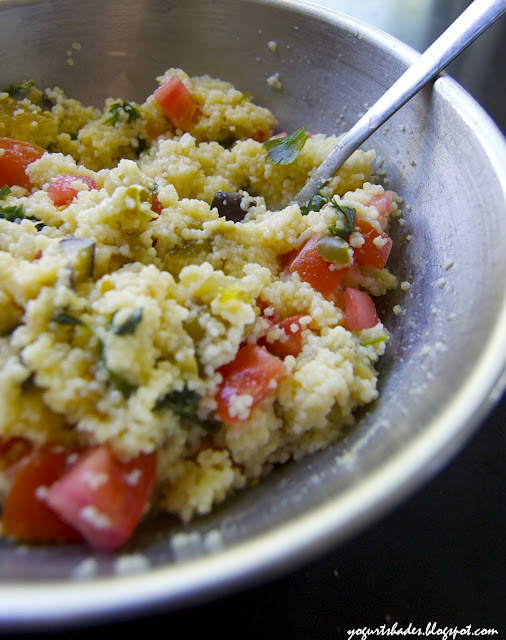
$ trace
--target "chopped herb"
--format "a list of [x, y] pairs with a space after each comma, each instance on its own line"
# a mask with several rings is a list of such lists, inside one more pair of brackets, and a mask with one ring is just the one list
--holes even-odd
[[128, 102], [124, 101], [123, 103], [115, 103], [109, 108], [109, 112], [113, 114], [113, 115], [103, 122], [106, 124], [115, 125], [119, 120], [121, 112], [127, 113], [127, 123], [129, 124], [137, 119], [141, 117], [139, 110]]
[[198, 404], [201, 396], [196, 392], [188, 389], [186, 387], [182, 390], [174, 390], [169, 392], [157, 399], [153, 410], [165, 409], [169, 409], [178, 415], [183, 416], [191, 417], [195, 416], [198, 410]]
[[155, 182], [154, 184], [153, 182], [153, 187], [151, 188], [150, 193], [155, 194], [157, 193], [159, 189], [159, 185]]
[[106, 367], [107, 372], [110, 380], [115, 387], [119, 390], [124, 397], [129, 397], [136, 389], [136, 387], [114, 372]]
[[341, 238], [347, 238], [352, 234], [354, 230], [354, 226], [356, 210], [353, 208], [343, 206], [338, 203], [333, 199], [329, 202], [331, 206], [339, 211], [343, 214], [345, 223], [343, 227], [329, 226], [328, 227], [332, 234]]
[[290, 135], [269, 140], [262, 143], [267, 152], [267, 160], [270, 164], [279, 165], [287, 165], [294, 162], [303, 148], [308, 137], [305, 132], [305, 127], [302, 128]]
[[16, 100], [22, 100], [28, 97], [32, 91], [35, 86], [35, 82], [31, 81], [26, 82], [26, 83], [18, 85], [10, 84], [4, 91], [12, 98]]
[[199, 401], [201, 396], [196, 392], [185, 387], [183, 390], [173, 390], [162, 396], [155, 402], [154, 410], [169, 409], [181, 418], [182, 424], [189, 427], [192, 423], [196, 423], [209, 433], [216, 433], [222, 428], [222, 422], [211, 419], [203, 420], [199, 419], [197, 414]]
[[70, 133], [69, 135], [72, 141], [73, 140], [77, 140], [78, 138], [78, 134], [76, 133]]
[[[4, 219], [11, 222], [18, 224], [24, 219], [30, 220], [36, 224], [38, 230], [44, 226], [44, 223], [37, 218], [33, 216], [27, 216], [22, 205], [11, 205], [13, 206], [0, 207], [0, 219]], [[4, 192], [2, 195], [2, 199], [7, 193]]]
[[386, 336], [379, 336], [375, 338], [371, 338], [371, 339], [361, 343], [361, 347], [362, 345], [363, 347], [372, 345], [386, 341]]
[[107, 366], [104, 354], [104, 346], [103, 342], [97, 334], [94, 329], [78, 318], [69, 314], [62, 312], [52, 317], [53, 321], [59, 324], [69, 326], [81, 326], [91, 332], [97, 340], [97, 350], [99, 358], [106, 370], [110, 381], [122, 394], [122, 395], [127, 398], [135, 391], [136, 387], [125, 380]]
[[11, 193], [11, 190], [8, 185], [4, 185], [1, 189], [0, 187], [0, 200], [4, 199], [5, 197]]
[[321, 195], [322, 194], [318, 192], [308, 201], [307, 205], [300, 207], [302, 215], [306, 215], [313, 211], [320, 211], [324, 205], [328, 203], [328, 198]]
[[114, 325], [114, 318], [117, 312], [112, 316], [111, 321], [108, 328], [113, 334], [121, 336], [130, 335], [134, 334], [137, 327], [142, 320], [143, 313], [143, 309], [142, 307], [135, 310], [122, 324], [118, 325]]
[[92, 327], [90, 327], [80, 319], [68, 314], [62, 312], [62, 313], [57, 314], [50, 319], [58, 324], [68, 326], [81, 326], [87, 329], [93, 333]]

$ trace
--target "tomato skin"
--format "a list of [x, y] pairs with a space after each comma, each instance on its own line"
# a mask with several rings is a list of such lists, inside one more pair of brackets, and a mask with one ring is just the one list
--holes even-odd
[[[370, 225], [370, 223], [362, 219], [355, 219], [355, 226], [359, 228], [364, 240], [364, 244], [360, 247], [354, 248], [353, 253], [354, 261], [357, 265], [380, 269], [384, 268], [390, 254], [392, 246], [392, 240], [388, 235], [383, 232], [379, 232]], [[382, 246], [377, 246], [374, 241], [379, 237], [385, 242]]]
[[373, 206], [377, 209], [378, 213], [382, 216], [387, 216], [390, 210], [393, 200], [393, 191], [384, 191], [384, 192], [373, 197], [369, 202], [368, 206]]
[[0, 187], [6, 185], [10, 187], [15, 186], [19, 186], [27, 189], [31, 189], [32, 185], [25, 171], [26, 167], [33, 162], [41, 157], [45, 151], [43, 148], [22, 141], [4, 137], [0, 137], [0, 147], [4, 152], [0, 157]]
[[49, 488], [67, 471], [67, 453], [58, 448], [45, 447], [35, 451], [21, 460], [15, 472], [12, 484], [3, 508], [2, 529], [4, 535], [32, 541], [61, 542], [74, 542], [82, 540], [80, 534], [65, 522], [49, 508], [43, 496], [37, 495], [37, 491], [42, 491], [41, 487]]
[[15, 436], [7, 439], [0, 438], [0, 469], [7, 469], [16, 463], [31, 452], [33, 448], [32, 442], [20, 436]]
[[155, 214], [159, 215], [162, 211], [163, 207], [158, 198], [157, 194], [153, 193], [151, 205], [151, 208]]
[[345, 316], [345, 328], [351, 331], [356, 330], [360, 330], [374, 327], [378, 322], [378, 318], [374, 302], [368, 294], [362, 291], [352, 288], [346, 288], [343, 295]]
[[76, 464], [49, 489], [46, 503], [65, 521], [78, 530], [83, 537], [93, 549], [101, 551], [113, 551], [126, 542], [139, 522], [151, 494], [156, 474], [156, 453], [142, 454], [125, 463], [116, 458], [107, 446], [103, 445], [92, 449], [82, 456]]
[[302, 315], [298, 315], [289, 317], [279, 322], [273, 324], [272, 326], [281, 329], [284, 333], [287, 339], [277, 339], [271, 343], [264, 338], [260, 344], [266, 348], [269, 352], [281, 357], [285, 357], [289, 355], [296, 357], [302, 349], [302, 326], [300, 322]]
[[153, 95], [164, 111], [167, 116], [175, 127], [187, 131], [190, 127], [198, 107], [197, 103], [182, 81], [175, 75], [154, 91]]
[[216, 397], [217, 402], [216, 417], [231, 427], [237, 426], [250, 416], [238, 418], [231, 410], [231, 398], [236, 395], [248, 394], [252, 396], [253, 400], [250, 411], [264, 399], [276, 391], [277, 384], [286, 374], [286, 368], [282, 360], [276, 356], [271, 354], [263, 347], [251, 344], [247, 344], [239, 349], [235, 359], [218, 369], [223, 378]]
[[291, 272], [297, 272], [302, 280], [309, 283], [313, 288], [321, 293], [324, 297], [328, 297], [338, 287], [347, 271], [348, 267], [338, 269], [333, 265], [322, 258], [316, 247], [319, 237], [316, 233], [304, 244], [289, 266]]
[[97, 189], [97, 184], [93, 178], [84, 176], [77, 176], [66, 174], [61, 174], [52, 179], [47, 192], [53, 203], [57, 206], [67, 205], [71, 203], [73, 199], [77, 196], [78, 192], [72, 185], [74, 181], [79, 180], [88, 186], [89, 190]]

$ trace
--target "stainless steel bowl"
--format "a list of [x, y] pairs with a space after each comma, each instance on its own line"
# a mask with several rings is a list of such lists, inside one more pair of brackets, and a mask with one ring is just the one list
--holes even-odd
[[[451, 78], [444, 76], [416, 97], [370, 139], [367, 146], [376, 149], [393, 188], [405, 199], [404, 226], [395, 225], [391, 268], [412, 286], [408, 293], [400, 290], [384, 301], [384, 320], [393, 336], [381, 365], [380, 398], [344, 441], [319, 454], [280, 469], [256, 486], [235, 496], [213, 514], [185, 528], [167, 517], [142, 526], [129, 545], [115, 556], [94, 555], [79, 545], [62, 547], [16, 545], [6, 541], [0, 543], [0, 629], [66, 624], [132, 615], [162, 606], [165, 611], [204, 600], [285, 571], [352, 535], [420, 486], [457, 452], [504, 389], [506, 358], [506, 145], [502, 135], [483, 110]], [[86, 0], [0, 1], [0, 87], [32, 78], [41, 86], [61, 86], [68, 95], [99, 105], [107, 95], [140, 101], [153, 90], [153, 78], [170, 66], [180, 66], [192, 75], [207, 73], [230, 81], [278, 114], [282, 129], [293, 130], [305, 123], [308, 130], [329, 133], [346, 129], [418, 56], [411, 48], [365, 24], [317, 7], [283, 0]], [[284, 89], [274, 90], [265, 80], [278, 72]], [[402, 307], [402, 313], [393, 313], [394, 304]], [[277, 42], [274, 53], [267, 43]]]

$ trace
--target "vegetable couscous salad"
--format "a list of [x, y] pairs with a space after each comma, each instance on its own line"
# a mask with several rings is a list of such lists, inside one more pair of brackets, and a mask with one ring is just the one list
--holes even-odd
[[102, 111], [67, 98], [59, 88], [41, 91], [31, 82], [6, 88], [0, 95], [0, 491], [3, 535], [29, 541], [86, 541], [93, 549], [111, 551], [123, 545], [146, 514], [167, 511], [188, 522], [280, 464], [326, 447], [353, 421], [353, 411], [377, 398], [375, 363], [384, 351], [388, 334], [377, 315], [373, 298], [397, 286], [386, 265], [392, 244], [388, 234], [389, 216], [397, 210], [398, 197], [373, 181], [374, 152], [357, 151], [304, 208], [290, 202], [338, 140], [300, 130], [274, 135], [275, 116], [229, 84], [206, 76], [191, 78], [179, 69], [169, 69], [143, 104], [108, 98]]

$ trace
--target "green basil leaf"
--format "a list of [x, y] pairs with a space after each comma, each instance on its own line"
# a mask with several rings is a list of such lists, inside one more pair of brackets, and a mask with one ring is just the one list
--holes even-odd
[[300, 207], [302, 215], [306, 215], [312, 211], [320, 211], [324, 205], [328, 203], [328, 198], [324, 197], [318, 192], [310, 199], [306, 205]]
[[8, 185], [5, 185], [0, 188], [0, 200], [4, 199], [5, 197], [11, 193], [11, 190]]
[[128, 102], [124, 101], [123, 103], [118, 102], [111, 105], [109, 111], [113, 115], [103, 122], [104, 124], [115, 125], [119, 120], [120, 114], [122, 111], [127, 114], [127, 123], [129, 124], [137, 119], [141, 117], [139, 110]]
[[133, 311], [133, 312], [122, 324], [118, 325], [114, 325], [114, 318], [117, 312], [112, 316], [110, 324], [108, 328], [113, 334], [121, 336], [130, 335], [134, 334], [138, 325], [139, 325], [142, 320], [143, 314], [143, 309], [142, 307]]
[[173, 390], [162, 396], [155, 402], [154, 411], [168, 409], [172, 411], [181, 418], [182, 426], [191, 426], [194, 422], [206, 431], [211, 434], [217, 433], [223, 426], [220, 421], [211, 419], [202, 420], [197, 416], [199, 401], [201, 396], [196, 392], [185, 387], [183, 390]]
[[263, 145], [267, 152], [267, 162], [276, 165], [287, 165], [294, 162], [303, 148], [308, 137], [305, 132], [304, 126], [292, 134], [287, 136], [276, 138], [263, 142]]
[[329, 231], [334, 235], [343, 238], [349, 237], [354, 232], [354, 228], [356, 209], [341, 205], [333, 199], [330, 202], [332, 207], [344, 215], [344, 226], [340, 227], [332, 226], [328, 226]]
[[57, 323], [57, 324], [69, 326], [81, 326], [91, 331], [91, 329], [88, 325], [78, 318], [66, 313], [61, 313], [57, 314], [52, 317], [52, 321]]

